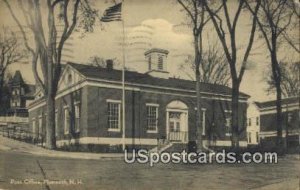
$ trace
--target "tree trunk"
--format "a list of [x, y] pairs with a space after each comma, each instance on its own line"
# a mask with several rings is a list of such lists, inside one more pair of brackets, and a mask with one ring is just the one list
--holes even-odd
[[278, 61], [277, 62], [277, 57], [276, 52], [272, 52], [271, 55], [272, 66], [272, 70], [276, 91], [276, 110], [277, 112], [276, 117], [276, 121], [277, 135], [276, 144], [279, 149], [284, 148], [284, 145], [282, 133], [282, 102], [281, 104], [282, 99], [281, 80], [281, 73]]
[[1, 75], [3, 74], [0, 74], [0, 105], [2, 105], [3, 91], [4, 90], [3, 88], [4, 84], [3, 86], [4, 82], [4, 76], [2, 77]]
[[233, 149], [238, 148], [239, 148], [239, 104], [239, 82], [235, 80], [233, 80], [232, 85], [232, 102], [231, 106], [232, 112], [231, 118], [232, 116], [232, 126], [231, 124], [232, 134], [231, 139], [232, 145], [231, 145]]
[[196, 100], [197, 107], [196, 114], [196, 125], [197, 133], [196, 131], [197, 139], [197, 144], [198, 150], [202, 150], [203, 146], [202, 137], [202, 132], [201, 117], [201, 101], [200, 84], [200, 73], [199, 68], [196, 68], [196, 73], [195, 71], [196, 77]]
[[201, 102], [200, 83], [200, 71], [201, 57], [199, 43], [199, 39], [202, 44], [200, 36], [198, 36], [196, 31], [194, 31], [194, 39], [195, 57], [195, 68], [196, 86], [196, 102], [197, 106], [196, 115], [196, 132], [197, 144], [197, 148], [200, 152], [202, 150], [203, 146], [202, 135], [201, 116]]
[[55, 96], [48, 94], [47, 99], [47, 119], [46, 124], [47, 122], [46, 129], [46, 148], [51, 149], [55, 149], [56, 147], [55, 129]]
[[283, 149], [283, 144], [282, 127], [282, 110], [281, 101], [282, 97], [281, 96], [280, 79], [274, 79], [278, 81], [275, 82], [276, 88], [276, 108], [277, 112], [276, 117], [277, 124], [276, 122], [277, 132], [277, 140], [276, 142], [280, 149], [282, 147]]

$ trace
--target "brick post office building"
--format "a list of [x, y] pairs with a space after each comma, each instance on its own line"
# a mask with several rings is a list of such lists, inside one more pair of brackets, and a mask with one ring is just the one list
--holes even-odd
[[[125, 71], [125, 112], [126, 127], [125, 140], [127, 147], [143, 147], [156, 146], [159, 139], [165, 139], [170, 142], [185, 143], [196, 140], [196, 103], [195, 82], [176, 78], [168, 78], [167, 59], [168, 51], [160, 49], [151, 49], [145, 53], [149, 70], [145, 74], [131, 71]], [[106, 68], [102, 68], [93, 66], [73, 63], [68, 63], [64, 69], [59, 83], [59, 87], [56, 99], [56, 134], [58, 146], [66, 145], [70, 143], [106, 145], [120, 145], [122, 141], [122, 75], [122, 71], [114, 69], [112, 61], [108, 61]], [[215, 146], [230, 146], [231, 128], [231, 89], [225, 86], [201, 83], [201, 112], [203, 129], [202, 133], [207, 142], [212, 138]], [[29, 108], [29, 118], [32, 129], [36, 134], [36, 139], [45, 133], [46, 103], [41, 94]], [[240, 105], [239, 116], [240, 128], [246, 128], [246, 112], [248, 95], [241, 93], [239, 101]], [[241, 134], [241, 146], [246, 146], [246, 129]]]

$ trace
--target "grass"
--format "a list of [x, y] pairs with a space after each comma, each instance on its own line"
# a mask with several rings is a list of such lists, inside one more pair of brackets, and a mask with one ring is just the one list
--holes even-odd
[[80, 179], [83, 185], [50, 185], [50, 189], [70, 189], [74, 190], [79, 189], [139, 189], [145, 190], [152, 189], [249, 189], [265, 185], [282, 181], [288, 179], [299, 178], [300, 165], [299, 160], [288, 158], [280, 158], [279, 164], [237, 164], [233, 165], [227, 164], [222, 165], [214, 164], [208, 164], [204, 165], [196, 164], [191, 165], [185, 164], [165, 164], [167, 165], [159, 164], [152, 167], [145, 164], [127, 164], [121, 161], [86, 160], [57, 158], [42, 157], [21, 153], [4, 151], [0, 153], [0, 189], [28, 189], [32, 190], [46, 187], [39, 185], [9, 185], [10, 179], [43, 179], [42, 173], [37, 163], [37, 159], [43, 169], [47, 178], [51, 180], [74, 179]]

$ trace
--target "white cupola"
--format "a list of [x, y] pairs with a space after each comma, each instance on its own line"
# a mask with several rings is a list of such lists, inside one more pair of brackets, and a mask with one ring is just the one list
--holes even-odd
[[168, 50], [161, 49], [157, 48], [153, 48], [145, 52], [145, 56], [147, 61], [148, 66], [148, 70], [147, 73], [152, 76], [154, 77], [163, 78], [169, 78], [169, 73], [167, 69], [167, 56], [169, 52]]

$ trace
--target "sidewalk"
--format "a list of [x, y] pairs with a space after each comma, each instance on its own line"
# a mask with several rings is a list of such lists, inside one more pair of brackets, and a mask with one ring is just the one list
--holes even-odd
[[57, 158], [64, 158], [83, 159], [104, 160], [123, 160], [125, 154], [121, 153], [96, 153], [76, 152], [67, 152], [51, 150], [48, 150], [38, 146], [22, 142], [12, 139], [0, 136], [0, 151], [14, 151], [32, 154], [40, 156], [54, 157]]

